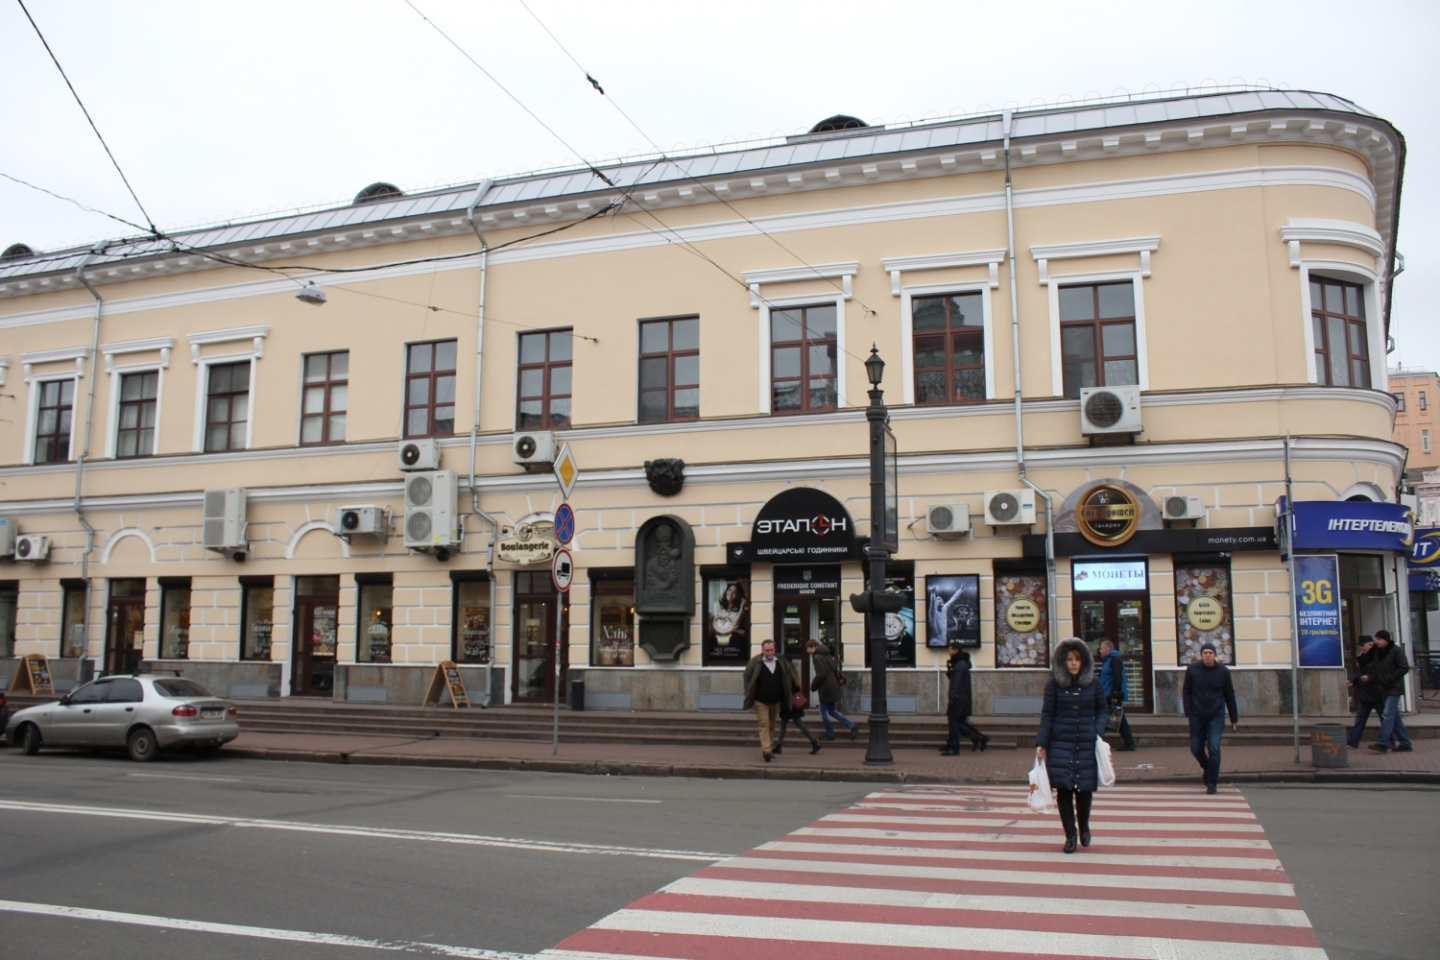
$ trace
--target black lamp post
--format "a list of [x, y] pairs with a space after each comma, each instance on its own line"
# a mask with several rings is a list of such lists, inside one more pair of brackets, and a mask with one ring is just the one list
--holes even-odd
[[883, 392], [880, 388], [885, 364], [873, 343], [871, 355], [864, 362], [872, 389], [868, 393], [870, 404], [866, 411], [870, 443], [870, 538], [866, 550], [869, 584], [865, 596], [866, 632], [871, 664], [871, 711], [868, 719], [869, 737], [865, 765], [894, 765], [890, 744], [886, 678], [887, 643], [885, 633], [885, 613], [877, 599], [884, 596], [886, 565], [892, 548], [887, 543], [887, 504], [885, 476], [885, 460], [888, 411], [883, 402]]

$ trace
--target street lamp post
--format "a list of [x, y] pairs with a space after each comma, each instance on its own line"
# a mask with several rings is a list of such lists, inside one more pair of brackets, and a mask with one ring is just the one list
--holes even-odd
[[872, 388], [868, 393], [870, 403], [866, 411], [870, 443], [870, 536], [866, 551], [869, 584], [867, 592], [866, 635], [871, 663], [871, 711], [868, 718], [869, 736], [865, 765], [889, 766], [894, 763], [889, 736], [890, 721], [887, 702], [885, 613], [875, 599], [884, 594], [886, 564], [891, 551], [887, 541], [887, 513], [885, 473], [885, 445], [888, 411], [883, 402], [883, 392], [880, 388], [885, 364], [874, 345], [865, 363], [867, 376]]

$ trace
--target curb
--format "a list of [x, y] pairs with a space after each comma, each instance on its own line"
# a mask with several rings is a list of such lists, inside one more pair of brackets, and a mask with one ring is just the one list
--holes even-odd
[[[583, 760], [459, 757], [437, 757], [359, 752], [352, 753], [226, 746], [223, 755], [271, 761], [535, 772], [641, 777], [678, 777], [700, 779], [752, 779], [867, 783], [1023, 785], [1023, 779], [992, 779], [936, 776], [889, 769], [819, 768], [762, 768], [753, 766], [651, 763], [640, 761], [593, 761]], [[1418, 771], [1366, 771], [1300, 770], [1292, 771], [1240, 772], [1224, 775], [1225, 782], [1234, 784], [1292, 783], [1322, 785], [1373, 784], [1440, 785], [1440, 772]], [[1148, 778], [1138, 782], [1163, 784], [1195, 781], [1193, 774]]]

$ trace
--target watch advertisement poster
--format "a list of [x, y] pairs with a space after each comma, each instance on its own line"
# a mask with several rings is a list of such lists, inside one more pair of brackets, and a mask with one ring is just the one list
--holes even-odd
[[722, 576], [704, 577], [704, 600], [703, 663], [707, 666], [744, 666], [751, 658], [750, 627], [750, 581], [748, 576]]
[[[884, 614], [884, 631], [886, 643], [886, 667], [912, 667], [916, 665], [916, 623], [914, 575], [913, 563], [887, 563], [884, 592], [902, 594], [906, 599], [905, 606], [898, 612]], [[866, 642], [866, 667], [870, 665], [870, 648]]]
[[925, 578], [927, 603], [926, 644], [928, 648], [945, 649], [952, 642], [958, 642], [967, 647], [980, 647], [979, 574], [962, 575], [932, 575]]

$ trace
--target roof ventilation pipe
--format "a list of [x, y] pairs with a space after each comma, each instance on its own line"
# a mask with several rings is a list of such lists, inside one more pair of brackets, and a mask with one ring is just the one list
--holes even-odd
[[[469, 486], [473, 513], [490, 526], [490, 537], [487, 545], [486, 568], [488, 576], [492, 634], [495, 603], [495, 593], [493, 567], [495, 541], [498, 537], [499, 525], [496, 518], [481, 509], [476, 481], [476, 450], [481, 407], [485, 305], [489, 246], [475, 218], [475, 210], [494, 183], [488, 178], [480, 183], [467, 209], [467, 218], [481, 246], [477, 316], [476, 353], [474, 387], [474, 403], [469, 456]], [[486, 687], [481, 706], [488, 706], [491, 700], [493, 651], [486, 661]]]
[[1002, 118], [1005, 167], [1005, 198], [1010, 306], [1012, 325], [1012, 347], [1014, 382], [1014, 409], [1017, 467], [1020, 482], [1041, 497], [1046, 505], [1046, 527], [1045, 531], [1048, 643], [1052, 648], [1057, 641], [1058, 619], [1056, 609], [1056, 567], [1054, 547], [1054, 505], [1050, 495], [1028, 479], [1024, 453], [1022, 400], [1021, 362], [1012, 179], [1011, 166], [1011, 134], [1014, 114], [1012, 110], [1004, 109]]

